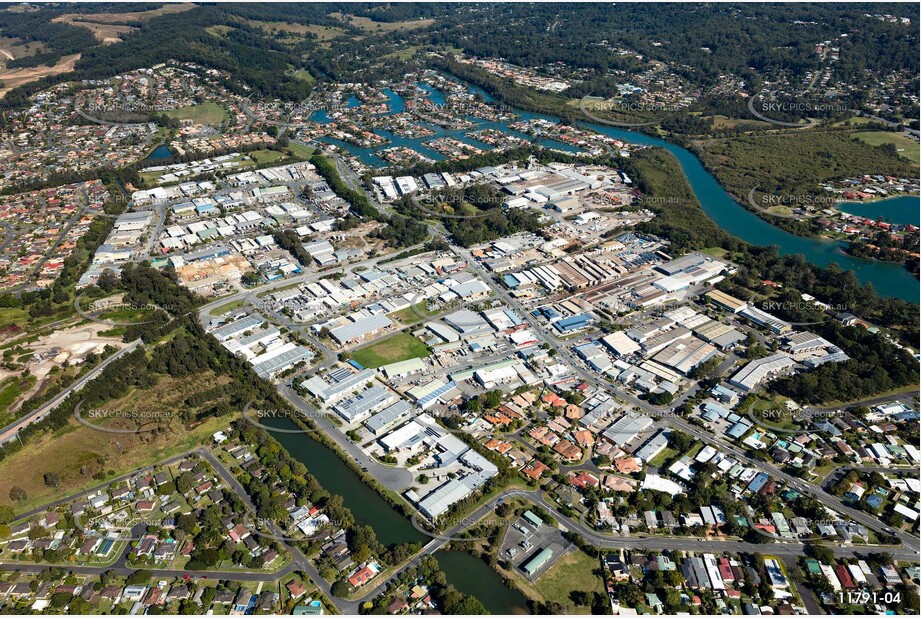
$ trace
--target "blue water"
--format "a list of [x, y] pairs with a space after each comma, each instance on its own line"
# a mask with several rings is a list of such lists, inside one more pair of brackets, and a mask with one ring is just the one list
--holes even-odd
[[[636, 132], [588, 122], [578, 124], [602, 134], [634, 144], [664, 148], [676, 157], [705, 213], [727, 232], [749, 243], [757, 245], [776, 245], [783, 255], [803, 254], [808, 261], [819, 266], [835, 263], [845, 269], [853, 271], [862, 283], [872, 283], [878, 293], [883, 296], [900, 298], [915, 303], [919, 301], [919, 282], [900, 264], [853, 257], [843, 252], [846, 242], [817, 238], [800, 237], [774, 226], [743, 207], [733, 199], [690, 151], [662, 139]], [[466, 130], [452, 130], [426, 124], [436, 132], [434, 136], [406, 140], [382, 130], [378, 132], [392, 141], [388, 146], [407, 146], [436, 161], [443, 160], [443, 156], [423, 146], [422, 142], [447, 135], [481, 148], [489, 148], [465, 136]], [[882, 214], [894, 222], [912, 222], [897, 220], [894, 213], [913, 212], [916, 225], [921, 201], [917, 197], [904, 197], [871, 204], [856, 205], [855, 208], [893, 209], [891, 215]], [[385, 163], [374, 154], [377, 148], [361, 148], [330, 138], [321, 139], [345, 149], [368, 165], [378, 167]], [[487, 122], [472, 118], [477, 124], [476, 129], [493, 128], [530, 141], [530, 137], [509, 128], [502, 122]], [[537, 142], [548, 147], [570, 152], [578, 152], [575, 147], [539, 137]], [[433, 102], [444, 102], [446, 95], [424, 84], [418, 84]], [[523, 119], [542, 118], [558, 123], [559, 118], [520, 110], [513, 110]], [[470, 85], [468, 91], [482, 96], [487, 102], [495, 99], [481, 89]], [[329, 122], [318, 116], [316, 122]], [[389, 91], [387, 96], [400, 97]]]
[[836, 206], [840, 211], [876, 220], [881, 218], [891, 223], [921, 226], [921, 211], [918, 198], [911, 196], [900, 196], [867, 203], [855, 202], [842, 203]]
[[161, 144], [154, 149], [146, 158], [148, 160], [154, 160], [167, 159], [173, 156], [174, 154], [167, 145]]

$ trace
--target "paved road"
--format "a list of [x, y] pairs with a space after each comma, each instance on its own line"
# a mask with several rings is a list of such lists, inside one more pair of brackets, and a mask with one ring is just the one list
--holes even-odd
[[121, 350], [113, 354], [89, 372], [77, 380], [66, 389], [32, 412], [0, 430], [0, 445], [16, 438], [18, 432], [31, 424], [41, 420], [65, 400], [69, 395], [82, 389], [86, 384], [94, 379], [111, 363], [134, 350], [141, 344], [141, 340], [137, 339]]

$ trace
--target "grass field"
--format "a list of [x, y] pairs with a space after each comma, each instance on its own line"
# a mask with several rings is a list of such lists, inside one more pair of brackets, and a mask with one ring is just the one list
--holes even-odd
[[289, 152], [294, 156], [302, 160], [307, 160], [312, 156], [314, 151], [311, 147], [296, 143], [291, 141], [287, 147]]
[[280, 159], [284, 158], [284, 154], [275, 150], [262, 149], [250, 152], [248, 155], [253, 161], [255, 165], [263, 165], [274, 162]]
[[0, 37], [0, 63], [6, 60], [12, 60], [33, 55], [46, 49], [42, 43], [34, 41], [30, 42], [24, 42], [17, 38], [9, 37]]
[[21, 394], [29, 390], [34, 384], [36, 379], [34, 375], [24, 376], [11, 376], [6, 378], [0, 382], [0, 426], [4, 426], [15, 420], [15, 415], [9, 413], [9, 409], [17, 400]]
[[402, 323], [408, 325], [414, 324], [423, 320], [422, 316], [429, 317], [433, 317], [439, 313], [440, 309], [428, 310], [424, 301], [416, 304], [414, 308], [410, 307], [394, 312], [389, 316], [396, 318]]
[[310, 83], [314, 83], [315, 79], [307, 70], [301, 69], [293, 72], [293, 76], [298, 79], [305, 82]]
[[210, 311], [208, 315], [217, 316], [222, 315], [230, 312], [244, 305], [245, 301], [243, 300], [234, 300], [236, 301], [231, 301], [223, 305], [217, 307]]
[[400, 333], [355, 351], [351, 354], [351, 358], [367, 368], [376, 368], [384, 365], [414, 358], [427, 357], [430, 353], [426, 346], [420, 340], [408, 333]]
[[901, 133], [882, 131], [871, 131], [867, 132], [856, 132], [851, 134], [851, 137], [873, 146], [877, 146], [889, 143], [894, 145], [899, 153], [909, 159], [916, 162], [921, 161], [921, 145], [915, 141]]
[[[0, 461], [0, 504], [11, 504], [9, 492], [14, 485], [26, 490], [27, 499], [15, 505], [17, 510], [24, 510], [97, 484], [103, 481], [194, 448], [214, 432], [227, 426], [232, 416], [208, 420], [194, 427], [186, 427], [176, 418], [159, 419], [163, 430], [123, 434], [106, 433], [83, 425], [72, 419], [68, 426], [51, 435], [37, 436], [23, 449]], [[156, 385], [148, 389], [135, 390], [118, 401], [107, 403], [105, 408], [115, 410], [167, 410], [178, 412], [185, 408], [184, 399], [193, 394], [226, 382], [226, 378], [216, 379], [211, 373], [181, 378], [162, 377]], [[53, 489], [44, 483], [43, 475], [49, 472], [57, 474], [61, 483]]]
[[190, 120], [195, 124], [220, 125], [226, 118], [226, 111], [220, 104], [213, 102], [206, 102], [198, 105], [190, 106], [168, 111], [168, 116], [182, 120]]
[[388, 59], [407, 60], [412, 57], [419, 48], [419, 46], [406, 46], [406, 47], [382, 56], [382, 59]]
[[22, 85], [47, 77], [55, 76], [73, 71], [76, 64], [80, 57], [80, 53], [72, 55], [64, 56], [53, 66], [42, 65], [34, 67], [11, 69], [3, 68], [0, 72], [0, 81], [3, 85], [0, 89], [0, 99], [8, 92]]
[[[535, 583], [538, 590], [547, 600], [556, 600], [563, 603], [571, 602], [569, 595], [571, 591], [600, 592], [604, 591], [601, 579], [594, 572], [599, 566], [598, 562], [577, 548], [557, 560]], [[591, 608], [586, 606], [575, 606], [575, 613], [589, 614]]]
[[392, 22], [377, 22], [368, 17], [349, 15], [338, 13], [331, 13], [330, 15], [348, 23], [354, 27], [358, 28], [366, 32], [383, 33], [416, 29], [429, 26], [434, 23], [434, 19], [427, 19], [411, 20]]
[[726, 249], [719, 247], [709, 247], [701, 250], [701, 252], [716, 258], [721, 258], [725, 257], [728, 252]]

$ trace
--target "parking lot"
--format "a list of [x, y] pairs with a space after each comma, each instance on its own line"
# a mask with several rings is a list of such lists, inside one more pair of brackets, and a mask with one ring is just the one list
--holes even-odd
[[[506, 559], [522, 575], [532, 582], [537, 579], [571, 548], [571, 543], [564, 539], [560, 530], [545, 524], [536, 526], [522, 516], [517, 518], [508, 529], [500, 547], [499, 557]], [[522, 567], [532, 558], [545, 548], [549, 548], [552, 552], [552, 557], [532, 574], [525, 572]]]

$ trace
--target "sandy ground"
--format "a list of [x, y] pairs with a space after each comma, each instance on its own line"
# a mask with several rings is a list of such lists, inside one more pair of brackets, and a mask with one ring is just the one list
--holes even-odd
[[38, 67], [0, 70], [0, 80], [5, 84], [0, 90], [0, 98], [3, 98], [7, 92], [19, 86], [50, 76], [56, 75], [73, 71], [74, 67], [81, 55], [78, 54], [63, 57], [58, 63], [51, 67], [43, 65]]
[[[13, 411], [42, 387], [52, 367], [79, 364], [92, 352], [100, 353], [108, 344], [120, 349], [128, 345], [121, 341], [121, 337], [110, 337], [100, 336], [98, 332], [110, 329], [110, 326], [96, 323], [92, 323], [54, 332], [48, 336], [41, 338], [25, 347], [34, 353], [27, 365], [29, 372], [37, 378], [32, 388], [20, 396], [17, 402], [9, 408]], [[22, 370], [12, 372], [0, 368], [0, 381], [11, 375], [18, 375]]]

